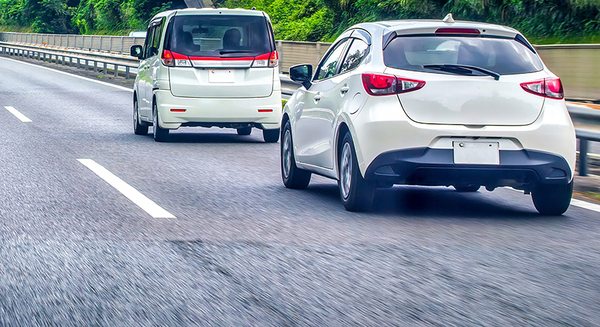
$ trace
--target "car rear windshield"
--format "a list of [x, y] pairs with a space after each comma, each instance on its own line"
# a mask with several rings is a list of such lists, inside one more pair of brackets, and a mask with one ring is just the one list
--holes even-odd
[[175, 16], [169, 25], [168, 37], [164, 48], [180, 54], [193, 57], [219, 57], [223, 58], [255, 56], [273, 51], [274, 45], [266, 17], [260, 16], [220, 15], [185, 15], [183, 16]]
[[543, 69], [543, 64], [538, 56], [522, 43], [514, 39], [506, 38], [495, 38], [451, 36], [401, 36], [393, 39], [384, 50], [384, 61], [386, 66], [406, 70], [429, 72], [450, 73], [446, 71], [433, 71], [432, 67], [439, 65], [456, 65], [473, 66], [489, 70], [501, 75], [528, 73], [539, 71]]

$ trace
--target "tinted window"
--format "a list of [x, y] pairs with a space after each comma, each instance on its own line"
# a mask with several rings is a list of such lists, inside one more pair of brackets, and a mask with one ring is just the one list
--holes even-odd
[[354, 39], [348, 51], [341, 68], [340, 73], [346, 72], [355, 68], [359, 65], [367, 52], [368, 46], [364, 41], [358, 39]]
[[147, 31], [145, 40], [144, 51], [144, 57], [147, 58], [153, 56], [157, 54], [160, 43], [160, 38], [162, 34], [162, 26], [163, 28], [162, 20], [153, 22]]
[[384, 51], [384, 59], [386, 66], [402, 69], [417, 71], [436, 72], [422, 67], [426, 65], [442, 65], [446, 64], [475, 66], [493, 71], [502, 74], [515, 74], [535, 72], [543, 69], [542, 63], [538, 56], [521, 43], [513, 39], [495, 38], [453, 37], [430, 36], [432, 37], [395, 37]]
[[172, 34], [166, 47], [174, 52], [188, 56], [205, 57], [235, 57], [254, 56], [272, 51], [274, 42], [268, 28], [266, 19], [261, 16], [201, 15], [187, 16], [175, 16], [170, 27]]
[[320, 80], [332, 77], [336, 74], [339, 63], [344, 50], [348, 40], [344, 40], [336, 45], [330, 52], [329, 50], [327, 57], [321, 62], [316, 71], [315, 80]]

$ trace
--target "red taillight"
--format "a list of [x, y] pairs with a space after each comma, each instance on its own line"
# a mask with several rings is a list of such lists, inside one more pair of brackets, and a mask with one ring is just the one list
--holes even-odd
[[255, 57], [253, 62], [252, 67], [277, 67], [279, 59], [277, 51], [271, 51], [273, 52], [266, 53]]
[[163, 50], [163, 52], [161, 58], [163, 65], [171, 67], [190, 67], [192, 66], [189, 57], [184, 55], [173, 52], [169, 50]]
[[544, 79], [520, 84], [523, 89], [528, 92], [537, 95], [550, 98], [557, 99], [564, 99], [564, 93], [562, 84], [559, 78], [546, 78]]
[[175, 64], [172, 52], [168, 50], [163, 50], [163, 52], [161, 58], [163, 65], [171, 67], [174, 67], [175, 65]]
[[366, 91], [371, 95], [377, 96], [404, 93], [419, 90], [425, 85], [425, 81], [415, 80], [397, 77], [393, 75], [388, 75], [368, 73], [364, 73], [362, 76], [363, 84]]
[[171, 112], [186, 112], [186, 109], [170, 109]]
[[478, 29], [466, 28], [438, 28], [435, 32], [435, 34], [449, 34], [476, 35], [480, 35], [480, 31]]

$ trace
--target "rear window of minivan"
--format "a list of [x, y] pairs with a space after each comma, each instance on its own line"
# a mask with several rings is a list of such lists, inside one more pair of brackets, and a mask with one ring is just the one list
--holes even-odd
[[165, 42], [165, 49], [170, 50], [176, 53], [192, 57], [206, 57], [229, 58], [255, 56], [273, 51], [274, 45], [267, 19], [262, 16], [220, 15], [183, 15], [174, 17], [169, 24], [167, 38]]
[[407, 70], [429, 72], [436, 72], [423, 66], [432, 65], [463, 65], [479, 67], [495, 72], [501, 75], [510, 74], [518, 74], [536, 72], [543, 69], [543, 65], [539, 57], [522, 43], [514, 39], [504, 38], [490, 38], [462, 36], [401, 36], [393, 39], [383, 51], [385, 66]]

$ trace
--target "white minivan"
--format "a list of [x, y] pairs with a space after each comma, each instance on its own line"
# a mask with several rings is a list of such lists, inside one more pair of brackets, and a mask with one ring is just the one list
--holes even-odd
[[155, 141], [167, 141], [170, 130], [185, 126], [236, 128], [239, 135], [249, 135], [254, 127], [262, 129], [265, 142], [278, 142], [281, 117], [281, 86], [278, 69], [278, 56], [270, 20], [266, 13], [254, 10], [232, 9], [210, 9], [204, 8], [167, 11], [156, 15], [150, 21], [144, 46], [137, 45], [131, 46], [131, 55], [140, 59], [133, 95], [133, 121], [135, 134], [144, 135], [148, 133], [148, 127], [152, 124]]

